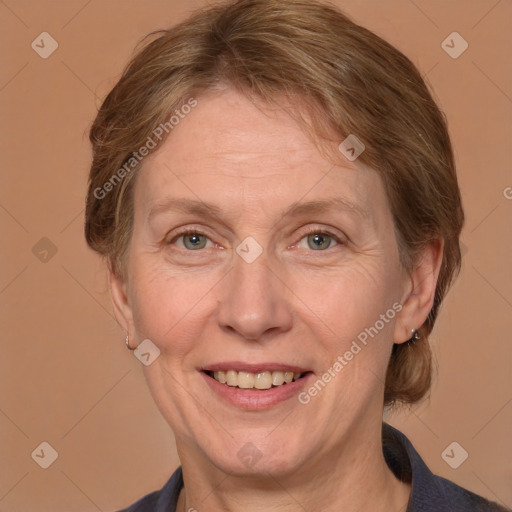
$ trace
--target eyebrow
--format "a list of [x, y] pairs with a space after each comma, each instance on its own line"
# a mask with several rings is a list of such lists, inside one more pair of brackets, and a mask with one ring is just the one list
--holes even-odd
[[[370, 218], [369, 211], [344, 198], [335, 197], [325, 199], [302, 202], [297, 201], [293, 203], [287, 208], [280, 213], [281, 218], [292, 217], [298, 217], [310, 214], [317, 214], [335, 210], [341, 210], [350, 213], [365, 219]], [[150, 221], [156, 216], [162, 213], [171, 212], [176, 212], [190, 214], [194, 214], [205, 217], [222, 218], [222, 209], [215, 205], [201, 200], [181, 199], [171, 199], [153, 206], [148, 213], [147, 220]]]

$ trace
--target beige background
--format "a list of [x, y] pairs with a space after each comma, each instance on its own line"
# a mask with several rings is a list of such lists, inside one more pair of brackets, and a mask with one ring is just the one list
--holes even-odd
[[[86, 248], [82, 232], [84, 195], [90, 155], [87, 132], [102, 98], [114, 84], [138, 40], [149, 31], [169, 26], [206, 1], [96, 0], [57, 1], [6, 0], [0, 3], [0, 33], [3, 62], [0, 79], [0, 98], [2, 109], [0, 216], [1, 239], [0, 300], [2, 328], [0, 370], [0, 512], [36, 512], [111, 511], [123, 507], [164, 484], [177, 464], [172, 433], [158, 412], [145, 385], [139, 361], [124, 347], [124, 339], [113, 318], [100, 260]], [[512, 92], [510, 58], [511, 49], [512, 3], [508, 0], [391, 0], [338, 0], [338, 4], [356, 20], [395, 44], [425, 72], [449, 121], [457, 158], [467, 221], [463, 234], [465, 249], [462, 275], [448, 297], [433, 339], [439, 370], [430, 400], [413, 409], [390, 416], [389, 421], [408, 435], [433, 471], [493, 500], [512, 506], [511, 385], [512, 277], [510, 272], [512, 200], [511, 145]], [[470, 44], [466, 52], [454, 60], [442, 49], [441, 42], [455, 30]], [[49, 32], [60, 46], [51, 56], [43, 60], [30, 46], [42, 31]], [[58, 459], [47, 469], [40, 468], [30, 455], [45, 440], [58, 451]], [[440, 454], [455, 440], [470, 454], [458, 469], [449, 467]], [[53, 255], [48, 243], [46, 236], [58, 251]]]

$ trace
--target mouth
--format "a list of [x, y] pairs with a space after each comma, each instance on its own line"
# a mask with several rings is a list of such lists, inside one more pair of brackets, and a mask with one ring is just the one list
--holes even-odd
[[254, 372], [231, 369], [227, 370], [202, 370], [206, 375], [218, 382], [227, 386], [244, 390], [258, 390], [263, 391], [283, 386], [304, 378], [311, 372], [283, 370], [266, 370]]
[[297, 404], [291, 399], [296, 395], [314, 379], [314, 372], [305, 367], [294, 366], [275, 362], [259, 363], [251, 363], [240, 361], [227, 362], [211, 364], [200, 369], [200, 373], [211, 391], [223, 401], [240, 410], [249, 411], [262, 411], [270, 409], [280, 404]]

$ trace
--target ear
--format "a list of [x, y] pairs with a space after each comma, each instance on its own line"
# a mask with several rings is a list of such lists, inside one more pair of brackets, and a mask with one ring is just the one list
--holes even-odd
[[430, 241], [420, 255], [417, 263], [413, 269], [404, 280], [405, 287], [401, 302], [402, 306], [395, 323], [394, 342], [398, 344], [406, 342], [411, 338], [413, 329], [419, 329], [424, 323], [432, 307], [434, 301], [437, 282], [442, 262], [443, 256], [444, 241], [440, 238]]
[[115, 316], [118, 323], [121, 328], [130, 338], [134, 337], [133, 315], [128, 293], [128, 287], [125, 279], [116, 275], [111, 265], [107, 264], [107, 278]]

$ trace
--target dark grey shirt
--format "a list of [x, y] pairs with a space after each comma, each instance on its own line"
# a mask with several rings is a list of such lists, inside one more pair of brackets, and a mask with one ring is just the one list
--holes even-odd
[[[406, 512], [507, 512], [511, 510], [489, 501], [441, 477], [434, 475], [428, 468], [405, 435], [388, 424], [383, 423], [383, 451], [386, 462], [397, 478], [405, 482], [412, 483], [412, 489], [409, 504]], [[181, 467], [179, 467], [161, 490], [150, 493], [129, 507], [119, 512], [176, 512], [176, 506], [179, 494], [183, 486], [183, 481]]]

